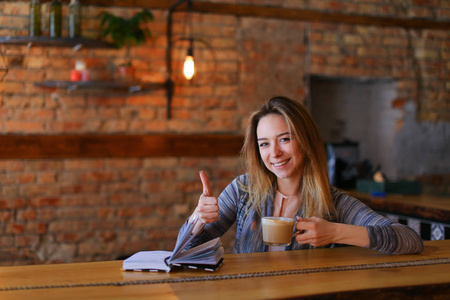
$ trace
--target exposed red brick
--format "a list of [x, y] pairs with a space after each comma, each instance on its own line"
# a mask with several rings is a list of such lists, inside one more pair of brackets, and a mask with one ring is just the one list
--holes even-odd
[[118, 216], [121, 217], [131, 217], [135, 215], [135, 209], [133, 208], [126, 207], [124, 208], [119, 208], [118, 211]]
[[143, 206], [139, 208], [138, 207], [137, 214], [139, 216], [149, 216], [153, 214], [155, 209], [153, 208], [155, 207], [147, 207]]
[[27, 209], [25, 210], [19, 210], [17, 213], [17, 220], [19, 221], [34, 220], [36, 217], [36, 210], [32, 209]]
[[9, 211], [0, 211], [0, 221], [4, 223], [8, 222], [10, 220], [14, 217], [13, 213]]
[[98, 193], [100, 190], [100, 185], [96, 183], [85, 183], [87, 184], [83, 184], [63, 185], [61, 188], [61, 192], [64, 194], [75, 194], [94, 193]]
[[93, 181], [102, 182], [109, 182], [114, 180], [117, 178], [117, 174], [115, 172], [105, 171], [94, 171], [90, 172], [86, 172], [81, 175], [81, 178], [82, 182], [89, 182]]
[[106, 218], [110, 218], [114, 216], [116, 211], [116, 208], [108, 207], [104, 208], [100, 208], [97, 210], [97, 214], [98, 218], [102, 218], [100, 219]]
[[104, 243], [110, 242], [115, 240], [116, 238], [116, 233], [113, 231], [105, 231], [107, 232], [102, 232], [101, 236]]
[[157, 211], [158, 215], [163, 216], [167, 216], [168, 214], [168, 209], [167, 207], [159, 206], [156, 209], [156, 213]]
[[[0, 239], [0, 247], [4, 248], [8, 247], [12, 247], [14, 243], [14, 238], [11, 234], [10, 236], [1, 236]], [[2, 252], [0, 252], [0, 262], [2, 262], [2, 258], [1, 256]]]
[[35, 181], [36, 175], [33, 173], [25, 173], [23, 174], [19, 174], [17, 177], [17, 183], [20, 184], [31, 183]]
[[34, 198], [30, 200], [30, 206], [35, 207], [43, 207], [50, 206], [54, 207], [55, 206], [59, 206], [61, 202], [61, 198], [57, 197], [37, 197], [39, 198]]
[[25, 207], [26, 203], [27, 202], [23, 199], [19, 198], [14, 198], [16, 199], [0, 199], [0, 209], [16, 209]]
[[24, 231], [27, 233], [39, 234], [43, 234], [46, 233], [47, 229], [47, 225], [45, 223], [39, 222], [30, 222], [25, 225], [25, 227]]
[[36, 210], [36, 219], [42, 221], [50, 221], [55, 219], [56, 217], [56, 211], [54, 207], [44, 207]]
[[37, 182], [39, 183], [46, 184], [51, 183], [55, 183], [56, 181], [56, 173], [54, 172], [43, 172], [37, 174]]
[[64, 234], [57, 234], [56, 236], [56, 240], [59, 242], [68, 242], [73, 243], [77, 242], [80, 238], [80, 235], [75, 233], [66, 233]]
[[7, 228], [6, 231], [7, 233], [18, 234], [22, 234], [24, 231], [25, 226], [23, 224], [19, 224], [15, 223], [13, 224], [7, 224]]

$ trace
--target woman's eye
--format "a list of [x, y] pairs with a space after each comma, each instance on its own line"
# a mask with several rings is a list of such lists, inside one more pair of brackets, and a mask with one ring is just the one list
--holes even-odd
[[291, 139], [287, 137], [286, 138], [282, 138], [281, 137], [280, 142], [289, 142], [290, 140]]
[[259, 143], [261, 144], [258, 146], [263, 147], [267, 146], [268, 143], [264, 142], [263, 143]]

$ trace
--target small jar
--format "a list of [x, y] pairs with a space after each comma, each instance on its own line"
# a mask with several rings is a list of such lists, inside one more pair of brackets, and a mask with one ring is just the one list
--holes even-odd
[[88, 81], [90, 80], [90, 76], [89, 71], [86, 66], [86, 64], [85, 62], [81, 60], [77, 60], [75, 63], [75, 67], [71, 72], [71, 80], [74, 81]]
[[[86, 78], [86, 75], [83, 76], [83, 74], [86, 70], [86, 66], [85, 62], [81, 60], [77, 60], [75, 63], [75, 65], [74, 69], [71, 70], [70, 77], [71, 81], [82, 81], [84, 77], [85, 78]], [[87, 80], [83, 80], [85, 81]]]
[[81, 80], [81, 71], [74, 69], [72, 69], [70, 73], [70, 80], [74, 82], [77, 82]]

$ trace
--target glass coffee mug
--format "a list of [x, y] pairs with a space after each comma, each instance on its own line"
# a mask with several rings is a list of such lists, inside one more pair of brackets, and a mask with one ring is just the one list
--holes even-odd
[[263, 242], [269, 246], [289, 246], [293, 235], [293, 229], [295, 222], [295, 218], [277, 217], [263, 217], [262, 222]]

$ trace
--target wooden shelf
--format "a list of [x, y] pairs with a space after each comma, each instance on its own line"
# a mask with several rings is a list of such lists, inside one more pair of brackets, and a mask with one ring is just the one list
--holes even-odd
[[90, 158], [121, 157], [125, 158], [140, 157], [215, 157], [219, 156], [238, 157], [244, 141], [244, 137], [240, 135], [224, 134], [162, 134], [70, 134], [48, 135], [0, 135], [0, 161], [6, 159], [47, 159], [70, 158]]
[[39, 46], [62, 47], [72, 47], [75, 51], [83, 47], [90, 48], [108, 48], [117, 49], [117, 47], [113, 44], [102, 41], [95, 40], [84, 38], [61, 38], [41, 37], [19, 36], [2, 36], [0, 39], [0, 44], [17, 45], [28, 45], [28, 47], [34, 45]]
[[137, 92], [157, 90], [162, 89], [166, 89], [167, 85], [166, 83], [142, 83], [138, 82], [104, 81], [76, 81], [78, 82], [70, 81], [45, 81], [41, 82], [36, 82], [34, 85], [39, 87], [48, 88], [67, 89], [71, 91], [85, 89], [105, 89], [128, 92]]
[[[103, 91], [116, 91], [128, 93], [139, 92], [144, 92], [158, 90], [166, 90], [168, 99], [167, 106], [167, 110], [168, 118], [170, 118], [170, 105], [173, 92], [173, 83], [170, 79], [162, 83], [153, 83], [110, 81], [79, 81], [75, 82], [71, 81], [46, 81], [33, 83], [35, 86], [44, 88], [55, 89], [66, 89], [70, 91], [90, 89], [95, 89]], [[27, 45], [27, 51], [31, 46], [64, 47], [72, 47], [74, 52], [82, 48], [102, 48], [119, 49], [116, 45], [107, 42], [84, 38], [61, 38], [21, 36], [0, 36], [0, 44], [9, 45]], [[0, 56], [3, 60], [3, 53], [0, 46]], [[6, 76], [7, 66], [4, 70]], [[5, 76], [0, 78], [1, 82]]]

